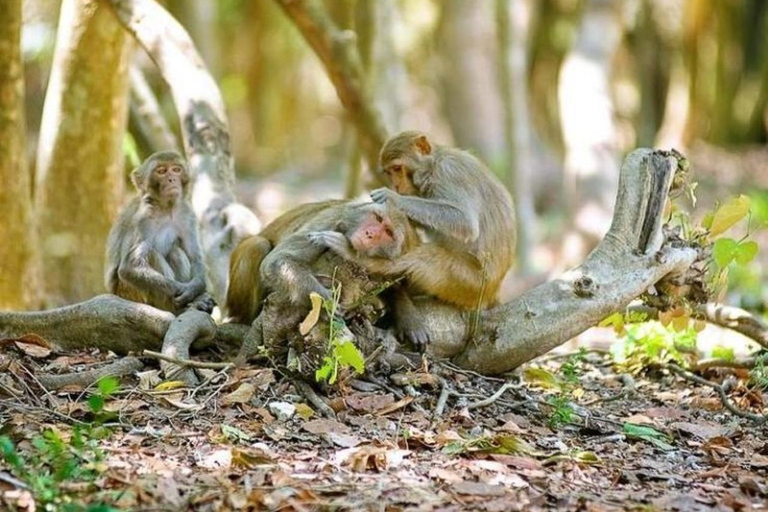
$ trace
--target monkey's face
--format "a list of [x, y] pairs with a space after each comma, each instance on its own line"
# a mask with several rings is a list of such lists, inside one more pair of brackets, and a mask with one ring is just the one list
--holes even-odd
[[418, 190], [414, 184], [413, 177], [413, 171], [406, 163], [399, 159], [389, 162], [387, 166], [383, 166], [383, 172], [387, 177], [391, 188], [401, 195], [418, 195]]
[[391, 259], [398, 257], [402, 251], [404, 236], [402, 230], [395, 226], [390, 218], [383, 209], [376, 208], [361, 215], [358, 224], [352, 228], [346, 236], [357, 253], [370, 257], [381, 257]]
[[183, 195], [185, 187], [188, 181], [188, 175], [185, 166], [177, 161], [159, 161], [155, 165], [151, 173], [150, 180], [150, 188], [156, 195], [160, 199], [172, 203], [180, 199]]

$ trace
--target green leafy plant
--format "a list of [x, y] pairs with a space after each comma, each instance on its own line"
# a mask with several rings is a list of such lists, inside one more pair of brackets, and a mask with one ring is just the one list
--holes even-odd
[[768, 390], [768, 354], [763, 354], [757, 358], [755, 365], [750, 371], [750, 385], [761, 390]]
[[664, 451], [670, 451], [675, 448], [669, 444], [669, 437], [665, 434], [651, 427], [625, 422], [623, 425], [624, 434], [629, 438], [642, 440], [651, 444]]
[[555, 395], [548, 398], [547, 402], [552, 408], [548, 422], [550, 427], [555, 428], [573, 423], [576, 417], [576, 415], [567, 397], [563, 395]]
[[365, 361], [362, 354], [351, 339], [344, 335], [347, 331], [343, 320], [337, 315], [341, 292], [341, 283], [334, 283], [333, 292], [331, 299], [323, 301], [323, 306], [329, 319], [328, 346], [327, 354], [323, 359], [323, 363], [315, 372], [316, 381], [320, 382], [324, 381], [333, 384], [337, 381], [339, 371], [348, 368], [359, 374], [363, 373], [365, 369]]
[[612, 346], [611, 351], [614, 360], [621, 370], [631, 373], [638, 373], [649, 366], [672, 362], [681, 365], [687, 365], [684, 354], [695, 352], [698, 332], [692, 327], [688, 327], [681, 331], [677, 330], [673, 324], [664, 325], [659, 322], [652, 321], [633, 325], [626, 327], [626, 334], [622, 337]]
[[103, 411], [106, 400], [119, 389], [119, 382], [114, 377], [106, 377], [97, 382], [97, 390], [88, 400], [88, 406], [94, 416], [94, 422], [73, 428], [70, 436], [63, 435], [59, 430], [48, 429], [30, 440], [30, 448], [22, 452], [9, 436], [0, 436], [0, 454], [14, 476], [28, 484], [32, 494], [42, 510], [60, 510], [68, 512], [99, 512], [118, 510], [103, 504], [82, 505], [76, 501], [76, 496], [65, 490], [74, 486], [64, 484], [79, 483], [93, 483], [103, 469], [103, 453], [98, 445], [98, 440], [103, 438], [108, 432], [101, 424], [106, 417]]

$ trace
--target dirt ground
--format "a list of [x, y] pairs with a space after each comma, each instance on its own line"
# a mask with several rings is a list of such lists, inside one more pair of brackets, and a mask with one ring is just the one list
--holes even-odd
[[[289, 378], [272, 369], [202, 370], [207, 379], [198, 389], [158, 389], [156, 361], [146, 360], [146, 369], [135, 377], [124, 378], [119, 389], [105, 392], [103, 410], [92, 401], [97, 388], [44, 392], [33, 376], [36, 372], [85, 369], [104, 360], [102, 355], [85, 353], [58, 357], [28, 345], [11, 342], [0, 348], [0, 436], [7, 436], [26, 462], [22, 471], [9, 463], [8, 450], [0, 474], [0, 502], [6, 510], [33, 510], [30, 482], [47, 475], [56, 480], [53, 510], [63, 510], [63, 502], [107, 503], [120, 510], [636, 510], [717, 511], [768, 510], [768, 427], [726, 412], [716, 392], [660, 370], [631, 375], [618, 374], [606, 354], [599, 351], [546, 357], [504, 379], [481, 377], [440, 362], [427, 365], [421, 372], [370, 381], [349, 378], [328, 399], [338, 418], [323, 418]], [[744, 373], [721, 370], [707, 377], [728, 383], [729, 399], [737, 406], [759, 414], [767, 396], [743, 387]], [[47, 430], [68, 447], [59, 451], [35, 438]], [[63, 459], [76, 461], [68, 478], [52, 476]], [[80, 432], [93, 439], [93, 449], [76, 448]]]

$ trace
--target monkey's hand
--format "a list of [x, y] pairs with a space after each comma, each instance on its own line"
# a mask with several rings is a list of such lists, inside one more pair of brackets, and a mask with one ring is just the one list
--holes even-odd
[[379, 188], [370, 192], [370, 196], [375, 203], [381, 204], [385, 204], [388, 202], [394, 203], [398, 194], [387, 188]]
[[418, 320], [416, 317], [407, 317], [395, 318], [395, 326], [397, 337], [400, 341], [411, 343], [418, 352], [424, 353], [430, 341], [428, 332]]
[[205, 283], [199, 279], [194, 278], [186, 283], [180, 283], [173, 300], [174, 300], [174, 305], [178, 308], [182, 308], [188, 305], [196, 298], [205, 292]]
[[316, 245], [327, 248], [342, 258], [349, 261], [357, 259], [353, 249], [347, 238], [341, 233], [329, 230], [327, 231], [317, 231], [308, 233], [309, 240]]
[[216, 303], [214, 299], [209, 293], [205, 292], [194, 299], [189, 305], [189, 309], [196, 309], [204, 312], [210, 314], [213, 310], [216, 305]]

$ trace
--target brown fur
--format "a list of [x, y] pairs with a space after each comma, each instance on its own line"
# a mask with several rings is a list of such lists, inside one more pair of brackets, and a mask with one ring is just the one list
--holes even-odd
[[[346, 243], [351, 245], [354, 254], [350, 257], [362, 264], [385, 268], [390, 264], [393, 258], [408, 250], [416, 243], [417, 237], [404, 215], [372, 203], [356, 203], [339, 199], [299, 206], [274, 220], [257, 235], [248, 238], [238, 245], [232, 255], [226, 305], [227, 312], [232, 321], [249, 324], [259, 315], [265, 294], [265, 283], [273, 286], [278, 282], [282, 282], [286, 292], [295, 303], [306, 301], [312, 291], [327, 296], [328, 290], [317, 281], [310, 271], [311, 264], [326, 248], [313, 241], [309, 234], [321, 232], [339, 234]], [[374, 235], [379, 235], [381, 226], [392, 228], [396, 239], [380, 238], [366, 238], [368, 225]], [[381, 222], [371, 217], [377, 215]]]
[[426, 230], [430, 241], [399, 258], [388, 271], [405, 275], [410, 287], [464, 309], [493, 306], [496, 302], [501, 282], [513, 263], [516, 231], [513, 203], [509, 192], [481, 161], [465, 151], [433, 144], [424, 134], [417, 132], [403, 132], [387, 141], [380, 154], [380, 167], [398, 193], [387, 189], [376, 190], [371, 194], [375, 201], [389, 203], [401, 210], [414, 222]]

